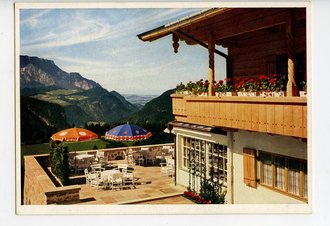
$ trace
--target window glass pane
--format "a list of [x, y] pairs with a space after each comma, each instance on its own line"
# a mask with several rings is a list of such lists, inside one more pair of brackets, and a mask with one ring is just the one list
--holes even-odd
[[304, 162], [302, 165], [303, 177], [303, 197], [307, 198], [308, 196], [308, 183], [307, 168], [307, 162]]
[[275, 187], [282, 190], [285, 190], [285, 159], [283, 157], [279, 157], [277, 155], [274, 159], [275, 171]]
[[272, 155], [267, 153], [262, 153], [263, 172], [263, 180], [262, 180], [264, 184], [272, 186]]
[[288, 191], [293, 194], [298, 195], [299, 195], [300, 174], [300, 163], [299, 161], [290, 159], [288, 162], [289, 162], [288, 167]]

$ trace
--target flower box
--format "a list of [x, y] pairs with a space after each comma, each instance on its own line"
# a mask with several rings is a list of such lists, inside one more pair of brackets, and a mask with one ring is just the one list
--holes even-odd
[[259, 94], [259, 96], [264, 97], [269, 97], [267, 96], [272, 97], [284, 97], [286, 95], [285, 92], [286, 91], [277, 91], [269, 92], [261, 91]]
[[257, 96], [257, 92], [237, 92], [237, 96]]
[[272, 92], [272, 96], [275, 97], [284, 97], [285, 95], [285, 91], [274, 91], [276, 92]]
[[233, 96], [232, 93], [233, 92], [216, 92], [215, 95], [220, 97], [223, 96]]
[[205, 93], [199, 93], [196, 95], [201, 96], [207, 96], [207, 95], [206, 91]]

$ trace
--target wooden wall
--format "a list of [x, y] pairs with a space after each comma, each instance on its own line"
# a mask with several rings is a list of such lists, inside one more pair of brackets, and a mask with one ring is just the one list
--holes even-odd
[[[262, 75], [270, 75], [276, 73], [275, 66], [275, 55], [287, 55], [286, 28], [286, 24], [281, 24], [273, 27], [267, 28], [260, 30], [243, 34], [220, 41], [223, 45], [228, 47], [228, 54], [232, 61], [232, 77], [252, 77]], [[293, 17], [293, 33], [295, 49], [296, 53], [306, 54], [306, 16], [305, 9], [291, 9]]]

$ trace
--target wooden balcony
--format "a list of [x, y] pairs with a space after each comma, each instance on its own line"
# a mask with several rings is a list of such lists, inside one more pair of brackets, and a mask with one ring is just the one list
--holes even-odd
[[176, 94], [172, 94], [173, 108], [173, 114], [177, 121], [208, 126], [212, 126], [260, 132], [297, 137], [302, 138], [307, 138], [307, 97], [241, 97], [235, 96], [221, 97], [209, 96], [205, 97], [199, 96], [189, 96]]

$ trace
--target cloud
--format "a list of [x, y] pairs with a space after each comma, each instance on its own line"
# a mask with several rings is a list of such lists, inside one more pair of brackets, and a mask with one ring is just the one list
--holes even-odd
[[28, 26], [32, 28], [34, 28], [39, 24], [40, 20], [40, 18], [49, 13], [52, 10], [41, 10], [39, 11], [38, 9], [37, 13], [32, 14], [31, 16], [24, 19], [20, 21], [21, 26], [23, 25], [24, 27], [24, 25]]
[[[80, 13], [76, 13], [72, 16], [68, 16], [66, 23], [59, 23], [54, 27], [51, 26], [45, 27], [36, 31], [35, 36], [27, 40], [22, 40], [21, 44], [23, 48], [38, 49], [43, 48], [47, 48], [67, 46], [80, 44], [85, 43], [98, 41], [108, 39], [112, 33], [110, 25], [100, 21], [95, 18], [84, 15]], [[42, 14], [41, 13], [37, 16], [33, 16], [29, 18], [27, 23], [31, 23], [31, 21], [36, 21], [32, 18], [38, 18], [42, 17], [46, 13]]]

